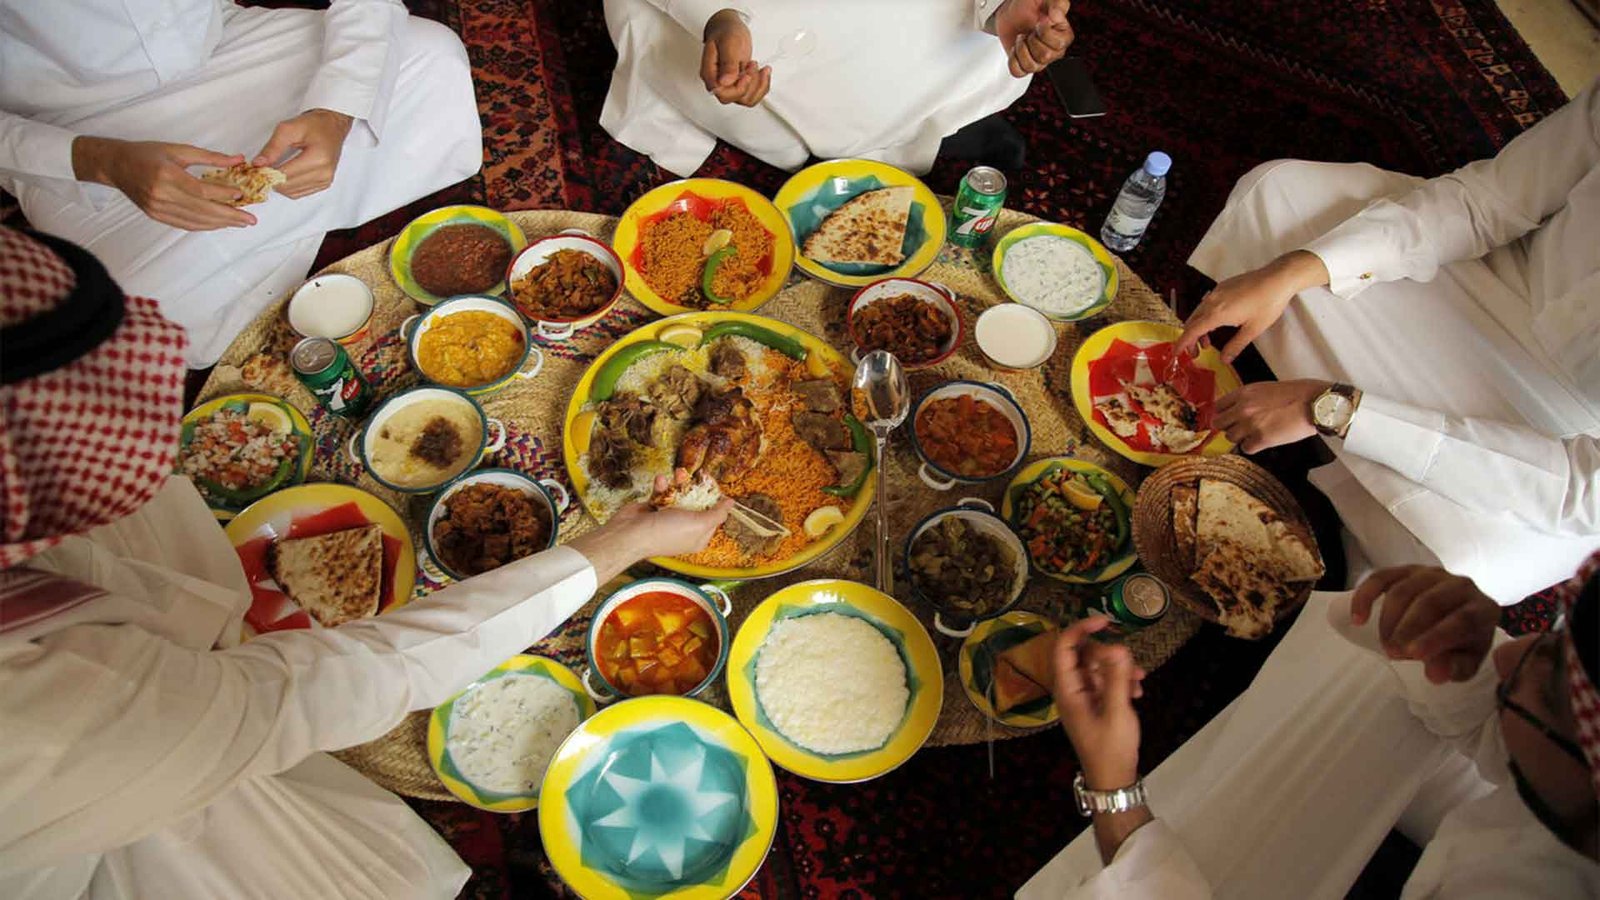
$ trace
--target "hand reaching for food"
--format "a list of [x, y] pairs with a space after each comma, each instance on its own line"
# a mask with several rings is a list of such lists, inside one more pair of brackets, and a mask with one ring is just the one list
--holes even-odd
[[1092, 640], [1090, 636], [1111, 626], [1111, 619], [1093, 615], [1063, 630], [1056, 640], [1054, 655], [1054, 697], [1064, 728], [1077, 753], [1090, 789], [1112, 790], [1132, 784], [1138, 777], [1138, 750], [1140, 739], [1140, 723], [1131, 701], [1143, 695], [1144, 670], [1134, 664], [1130, 650], [1123, 644], [1107, 644]]
[[1316, 433], [1311, 411], [1312, 403], [1331, 386], [1330, 382], [1313, 379], [1302, 379], [1282, 382], [1261, 382], [1246, 385], [1217, 399], [1212, 424], [1214, 428], [1224, 431], [1229, 439], [1248, 454], [1300, 440]]
[[1298, 250], [1284, 255], [1262, 267], [1224, 280], [1204, 296], [1199, 306], [1188, 320], [1176, 347], [1180, 354], [1194, 353], [1201, 339], [1218, 328], [1235, 326], [1238, 330], [1221, 350], [1223, 360], [1231, 364], [1248, 345], [1277, 321], [1296, 294], [1309, 288], [1329, 284], [1329, 273], [1320, 258], [1308, 251]]
[[[267, 143], [253, 161], [255, 166], [277, 166], [287, 179], [276, 190], [293, 200], [325, 190], [331, 185], [342, 153], [342, 147], [353, 123], [351, 116], [318, 107], [279, 123]], [[283, 161], [293, 150], [295, 155]]]
[[243, 158], [185, 144], [79, 136], [72, 144], [73, 171], [79, 180], [103, 184], [118, 189], [153, 220], [191, 232], [255, 225], [256, 217], [232, 206], [241, 196], [237, 188], [209, 183], [187, 172], [188, 166], [230, 167], [243, 162]]
[[721, 103], [754, 107], [767, 95], [771, 85], [771, 66], [761, 66], [752, 59], [752, 41], [750, 31], [737, 11], [725, 8], [714, 15], [706, 24], [700, 71], [700, 77], [707, 90]]

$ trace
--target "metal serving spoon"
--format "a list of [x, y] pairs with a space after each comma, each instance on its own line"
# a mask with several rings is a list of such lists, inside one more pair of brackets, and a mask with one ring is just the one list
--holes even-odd
[[889, 544], [885, 459], [890, 433], [905, 421], [910, 409], [909, 382], [898, 359], [888, 351], [876, 350], [865, 355], [857, 366], [852, 383], [852, 392], [863, 397], [865, 419], [864, 424], [873, 432], [876, 439], [877, 495], [877, 531], [875, 549], [877, 588], [885, 594], [893, 595], [893, 572]]

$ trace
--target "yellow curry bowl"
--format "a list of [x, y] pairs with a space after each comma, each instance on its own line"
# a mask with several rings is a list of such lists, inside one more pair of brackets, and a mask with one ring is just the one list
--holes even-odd
[[521, 315], [505, 301], [489, 295], [462, 295], [440, 303], [424, 313], [413, 315], [402, 323], [400, 333], [406, 341], [411, 362], [424, 380], [480, 397], [498, 390], [517, 379], [532, 379], [542, 370], [544, 354], [532, 345], [531, 334]]

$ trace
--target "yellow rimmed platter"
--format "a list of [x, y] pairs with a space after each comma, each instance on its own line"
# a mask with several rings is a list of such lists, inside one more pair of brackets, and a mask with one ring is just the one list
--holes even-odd
[[1093, 317], [1108, 307], [1115, 298], [1119, 288], [1119, 277], [1116, 261], [1105, 247], [1086, 233], [1064, 225], [1046, 222], [1037, 222], [1015, 228], [998, 239], [991, 256], [993, 276], [1007, 296], [1015, 302], [1032, 306], [1016, 294], [1003, 275], [1006, 259], [1013, 246], [1024, 240], [1044, 236], [1062, 239], [1078, 246], [1092, 258], [1101, 273], [1101, 289], [1095, 300], [1082, 308], [1070, 313], [1060, 313], [1037, 307], [1033, 307], [1049, 318], [1062, 322], [1075, 322]]
[[450, 752], [453, 719], [456, 703], [473, 691], [495, 680], [511, 677], [541, 678], [554, 683], [570, 696], [580, 724], [596, 713], [596, 707], [577, 677], [569, 668], [554, 660], [544, 657], [521, 654], [500, 665], [436, 708], [430, 717], [427, 735], [427, 750], [430, 763], [440, 780], [453, 795], [472, 806], [495, 812], [514, 812], [532, 809], [538, 805], [540, 792], [537, 788], [530, 793], [505, 793], [477, 786], [461, 772]]
[[[859, 287], [886, 277], [914, 277], [934, 262], [947, 239], [947, 219], [941, 202], [923, 182], [906, 171], [882, 162], [860, 159], [837, 159], [814, 164], [796, 173], [779, 190], [774, 201], [794, 235], [796, 264], [804, 273], [830, 284], [843, 287]], [[898, 265], [847, 264], [823, 263], [805, 257], [800, 248], [828, 216], [852, 198], [870, 190], [901, 186], [913, 187], [915, 192], [902, 249], [905, 259]]]
[[[442, 207], [419, 216], [406, 225], [390, 246], [388, 258], [390, 275], [405, 294], [426, 307], [449, 298], [436, 296], [419, 285], [411, 275], [411, 260], [418, 246], [438, 229], [448, 225], [471, 224], [486, 226], [506, 240], [511, 251], [508, 263], [527, 245], [526, 236], [517, 224], [501, 213], [487, 207], [463, 204]], [[499, 296], [506, 292], [507, 286], [503, 276], [501, 281], [491, 288], [477, 293]]]
[[[727, 667], [728, 691], [734, 711], [772, 761], [790, 772], [818, 781], [844, 783], [865, 781], [884, 775], [904, 763], [923, 746], [938, 719], [943, 701], [944, 678], [936, 649], [923, 624], [896, 600], [864, 584], [827, 579], [797, 583], [776, 591], [749, 614], [734, 639]], [[761, 650], [775, 623], [792, 617], [832, 612], [861, 619], [872, 625], [892, 643], [906, 668], [910, 699], [900, 724], [883, 745], [875, 750], [843, 754], [823, 754], [803, 747], [778, 731], [763, 709], [756, 692], [755, 671]]]
[[[1169, 368], [1170, 351], [1164, 349], [1182, 335], [1182, 327], [1175, 325], [1150, 321], [1130, 320], [1109, 325], [1088, 336], [1074, 356], [1070, 372], [1071, 392], [1075, 408], [1092, 433], [1105, 445], [1126, 458], [1146, 466], [1159, 467], [1179, 460], [1222, 455], [1232, 451], [1233, 445], [1222, 431], [1215, 431], [1198, 447], [1184, 454], [1144, 449], [1131, 445], [1112, 431], [1094, 407], [1095, 398], [1112, 392], [1104, 380], [1111, 375], [1096, 376], [1095, 364], [1114, 351], [1125, 353], [1128, 346], [1136, 349], [1136, 356], [1147, 356], [1142, 366], [1153, 372]], [[1191, 364], [1194, 370], [1206, 373], [1213, 380], [1209, 398], [1197, 401], [1203, 425], [1210, 422], [1211, 406], [1224, 395], [1239, 388], [1242, 382], [1234, 367], [1223, 361], [1216, 347], [1200, 346]], [[1137, 378], [1138, 366], [1129, 373]]]
[[548, 769], [541, 790], [538, 824], [545, 851], [558, 874], [577, 894], [590, 900], [666, 897], [675, 900], [724, 900], [740, 891], [756, 873], [770, 849], [777, 828], [778, 798], [774, 772], [753, 737], [730, 715], [699, 701], [683, 697], [651, 696], [622, 701], [587, 719], [561, 746]]
[[195, 428], [204, 420], [226, 408], [244, 412], [248, 416], [273, 418], [298, 444], [297, 459], [277, 478], [257, 492], [252, 492], [237, 501], [201, 488], [202, 495], [218, 521], [227, 522], [252, 503], [274, 491], [304, 483], [310, 469], [314, 438], [311, 425], [300, 410], [280, 397], [261, 393], [236, 393], [217, 397], [199, 405], [184, 415], [181, 424], [179, 463], [178, 471], [182, 471], [183, 456], [190, 444]]
[[694, 310], [662, 296], [649, 284], [640, 270], [642, 233], [648, 222], [670, 211], [686, 211], [702, 218], [717, 204], [738, 200], [772, 237], [772, 250], [764, 280], [752, 294], [720, 309], [746, 313], [758, 308], [777, 294], [786, 283], [795, 261], [794, 241], [787, 222], [770, 200], [751, 189], [732, 182], [706, 178], [691, 178], [672, 182], [653, 189], [634, 201], [618, 220], [612, 239], [612, 247], [622, 262], [625, 272], [625, 287], [630, 295], [657, 314], [669, 316]]
[[1015, 707], [1003, 714], [995, 712], [992, 693], [993, 671], [999, 654], [1043, 632], [1057, 630], [1054, 622], [1036, 613], [1015, 609], [995, 618], [981, 621], [964, 640], [958, 655], [958, 678], [968, 698], [979, 711], [1000, 724], [1017, 728], [1035, 728], [1059, 722], [1059, 715], [1052, 697], [1048, 696]]
[[[808, 354], [807, 364], [814, 378], [826, 371], [837, 373], [853, 371], [853, 366], [834, 348], [809, 333], [781, 321], [747, 313], [706, 311], [678, 315], [644, 325], [619, 339], [596, 358], [579, 381], [568, 404], [563, 423], [563, 458], [571, 481], [583, 506], [593, 515], [595, 508], [590, 497], [590, 482], [580, 461], [587, 452], [595, 415], [589, 405], [597, 383], [607, 371], [612, 360], [639, 352], [640, 345], [675, 342], [682, 333], [706, 330], [725, 323], [745, 323], [763, 328], [802, 345]], [[703, 580], [740, 580], [778, 575], [804, 565], [828, 552], [849, 536], [870, 510], [876, 482], [869, 467], [868, 475], [854, 497], [840, 499], [845, 519], [789, 558], [757, 566], [722, 567], [702, 565], [675, 558], [653, 558], [651, 562], [676, 573]]]
[[[1021, 538], [1034, 569], [1049, 577], [1071, 584], [1090, 584], [1108, 581], [1126, 572], [1137, 560], [1137, 553], [1131, 537], [1131, 513], [1136, 497], [1135, 492], [1124, 480], [1108, 470], [1089, 462], [1070, 457], [1048, 457], [1033, 462], [1019, 471], [1008, 485], [1002, 499], [1000, 516]], [[1107, 490], [1098, 491], [1117, 519], [1122, 539], [1115, 547], [1110, 558], [1084, 571], [1066, 574], [1041, 566], [1022, 530], [1018, 509], [1021, 492], [1047, 475], [1059, 469], [1071, 470], [1102, 482]]]

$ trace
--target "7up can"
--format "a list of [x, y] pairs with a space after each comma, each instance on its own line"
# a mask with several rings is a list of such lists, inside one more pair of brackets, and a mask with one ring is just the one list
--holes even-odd
[[1170, 605], [1170, 592], [1162, 581], [1151, 574], [1140, 572], [1123, 576], [1110, 583], [1096, 605], [1099, 610], [1118, 623], [1124, 631], [1134, 631], [1153, 624], [1164, 616]]
[[290, 364], [301, 382], [330, 413], [350, 419], [360, 419], [370, 407], [372, 397], [371, 389], [342, 347], [331, 339], [320, 337], [308, 337], [296, 344], [290, 354]]
[[979, 166], [970, 170], [961, 180], [954, 203], [952, 227], [948, 236], [949, 242], [961, 247], [972, 249], [982, 246], [996, 222], [1005, 200], [1007, 184], [1004, 175], [993, 167]]

